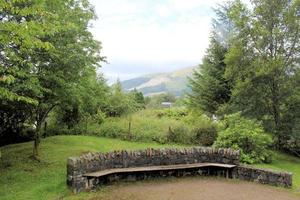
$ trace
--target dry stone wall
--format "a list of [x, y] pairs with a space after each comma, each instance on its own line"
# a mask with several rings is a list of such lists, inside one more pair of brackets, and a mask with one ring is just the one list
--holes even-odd
[[239, 166], [235, 168], [233, 173], [233, 177], [242, 180], [244, 180], [256, 182], [264, 184], [274, 185], [276, 186], [291, 187], [292, 185], [292, 174], [287, 172], [279, 172], [271, 170], [261, 169], [256, 168], [248, 166]]
[[70, 157], [67, 162], [67, 183], [74, 193], [87, 190], [99, 182], [99, 180], [89, 180], [84, 174], [103, 170], [117, 168], [140, 167], [166, 165], [186, 164], [201, 163], [213, 163], [232, 164], [237, 166], [231, 173], [230, 177], [274, 185], [291, 186], [292, 182], [292, 175], [288, 173], [279, 173], [267, 170], [257, 169], [244, 166], [239, 166], [239, 151], [228, 149], [219, 149], [199, 147], [193, 147], [195, 148], [172, 149], [151, 149], [132, 151], [117, 151], [105, 153], [88, 153], [78, 157]]
[[91, 153], [85, 154], [79, 157], [72, 157], [67, 160], [67, 182], [74, 192], [78, 192], [89, 188], [87, 178], [83, 176], [85, 173], [98, 171], [107, 169], [118, 168], [138, 167], [164, 165], [186, 164], [210, 162], [214, 163], [233, 164], [237, 165], [239, 162], [239, 151], [235, 151], [230, 149], [218, 149], [210, 148], [197, 147], [193, 148], [173, 149], [151, 149], [132, 151], [117, 151], [105, 153]]

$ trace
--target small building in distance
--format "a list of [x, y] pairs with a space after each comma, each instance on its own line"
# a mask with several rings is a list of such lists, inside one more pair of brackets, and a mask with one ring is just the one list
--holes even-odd
[[161, 104], [162, 108], [171, 108], [172, 106], [172, 102], [162, 102]]

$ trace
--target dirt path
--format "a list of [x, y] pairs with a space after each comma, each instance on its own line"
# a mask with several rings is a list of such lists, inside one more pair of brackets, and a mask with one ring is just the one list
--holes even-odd
[[218, 179], [188, 178], [182, 178], [180, 179], [174, 179], [166, 181], [151, 181], [149, 182], [125, 183], [109, 186], [98, 196], [90, 200], [159, 200], [300, 200], [300, 196], [296, 195], [285, 189], [253, 183], [241, 181]]

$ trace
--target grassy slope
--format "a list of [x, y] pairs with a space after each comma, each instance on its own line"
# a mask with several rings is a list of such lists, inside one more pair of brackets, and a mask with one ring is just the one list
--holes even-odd
[[[162, 147], [164, 146], [153, 143], [136, 143], [104, 138], [84, 136], [59, 136], [47, 138], [41, 142], [41, 154], [42, 162], [33, 161], [30, 157], [32, 150], [32, 143], [25, 143], [6, 146], [1, 148], [2, 154], [2, 160], [0, 163], [0, 200], [11, 199], [58, 199], [71, 195], [66, 186], [66, 161], [69, 156], [79, 155], [85, 152], [92, 151], [100, 151], [104, 152], [119, 149], [141, 149], [149, 147]], [[83, 194], [83, 196], [89, 195], [93, 194]]]
[[272, 169], [278, 171], [285, 171], [292, 172], [293, 174], [293, 191], [300, 194], [300, 158], [298, 158], [288, 155], [279, 152], [275, 152], [277, 153], [274, 153], [273, 160], [271, 164], [259, 164], [255, 166], [262, 168], [267, 168]]

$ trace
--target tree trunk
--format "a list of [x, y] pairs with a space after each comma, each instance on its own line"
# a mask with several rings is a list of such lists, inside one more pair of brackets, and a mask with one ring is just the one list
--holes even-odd
[[131, 134], [131, 122], [129, 122], [128, 133]]
[[275, 128], [275, 132], [277, 136], [278, 139], [277, 146], [278, 149], [282, 148], [283, 141], [284, 136], [282, 132], [280, 130], [281, 125], [280, 112], [280, 102], [279, 97], [278, 86], [276, 82], [274, 81], [272, 85], [272, 111]]
[[85, 125], [85, 132], [87, 136], [88, 134], [88, 118], [86, 116]]
[[37, 125], [34, 138], [33, 154], [34, 159], [35, 158], [38, 158], [39, 156], [39, 152], [40, 138], [41, 126], [42, 122], [37, 122]]
[[[45, 120], [49, 113], [57, 104], [53, 104], [53, 105], [48, 108], [49, 109], [44, 109], [44, 110], [39, 107], [38, 108], [36, 111], [37, 114], [36, 119], [36, 128], [34, 138], [33, 155], [34, 158], [38, 160], [39, 154], [39, 147], [41, 139], [40, 139], [42, 135], [42, 125], [45, 121]], [[45, 124], [45, 128], [46, 130], [46, 126]]]
[[46, 138], [47, 132], [47, 120], [44, 124], [44, 128], [43, 133], [44, 138]]

